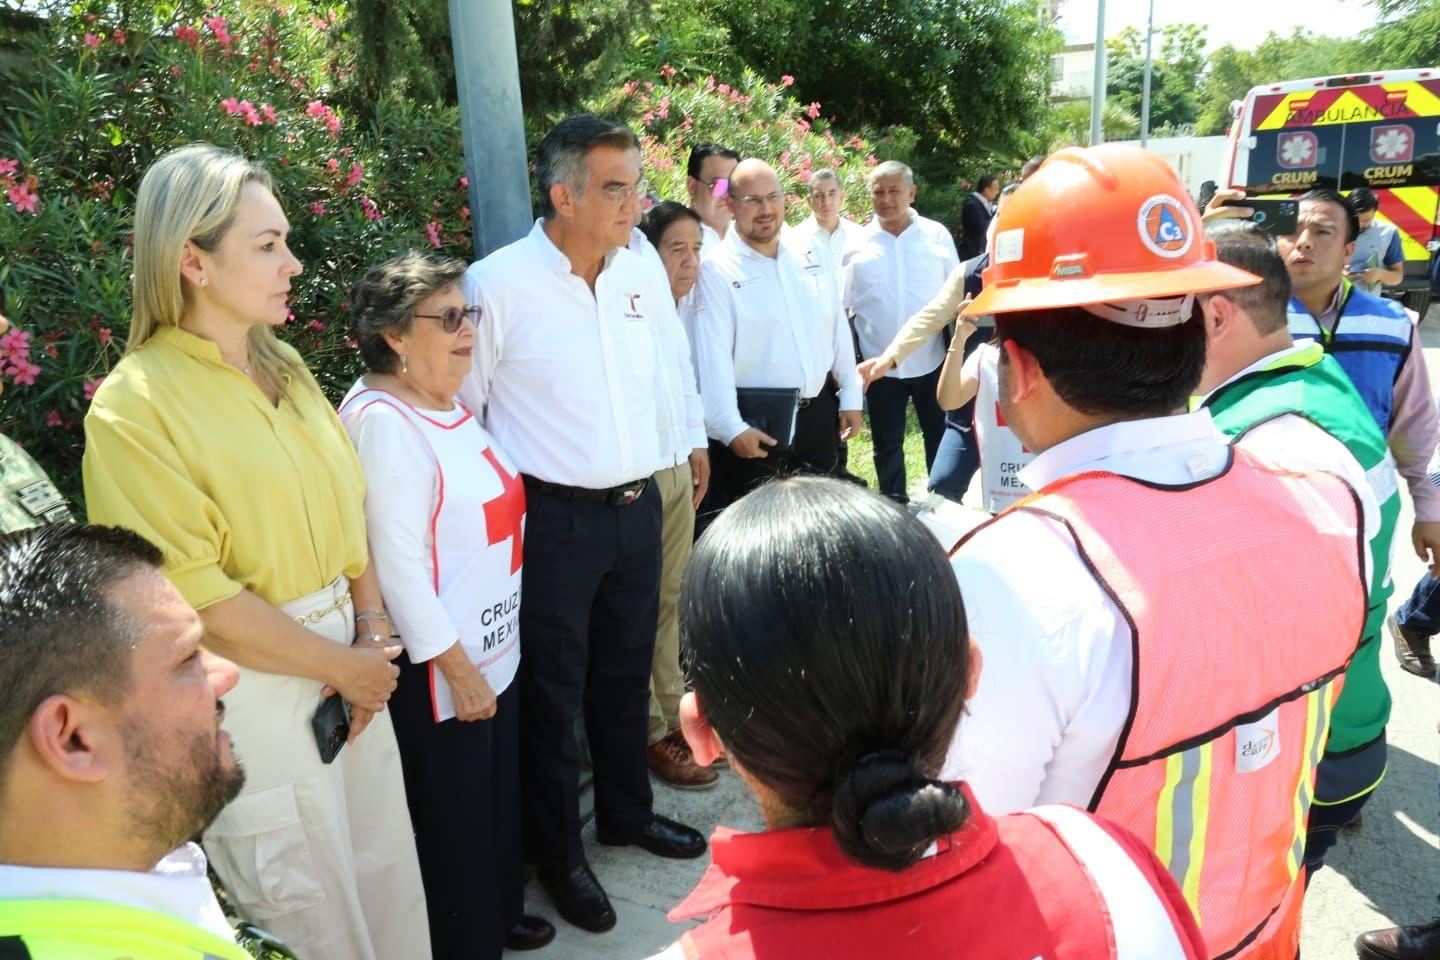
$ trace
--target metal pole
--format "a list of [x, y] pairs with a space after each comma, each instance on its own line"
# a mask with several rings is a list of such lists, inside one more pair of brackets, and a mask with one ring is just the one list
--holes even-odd
[[473, 227], [474, 252], [477, 260], [529, 232], [533, 219], [511, 0], [449, 0], [449, 13]]
[[1102, 123], [1102, 115], [1106, 97], [1106, 60], [1105, 37], [1105, 0], [1098, 0], [1094, 65], [1092, 85], [1092, 106], [1089, 143], [1092, 146], [1102, 143], [1104, 139]]
[[1147, 144], [1149, 132], [1151, 91], [1153, 26], [1154, 0], [1150, 0], [1147, 27], [1143, 82], [1140, 145], [1144, 148]]

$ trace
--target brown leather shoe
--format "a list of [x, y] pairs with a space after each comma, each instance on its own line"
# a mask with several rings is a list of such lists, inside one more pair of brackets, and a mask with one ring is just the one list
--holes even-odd
[[663, 781], [677, 788], [691, 790], [704, 790], [713, 788], [718, 782], [718, 773], [696, 763], [679, 730], [673, 730], [647, 749], [647, 763], [650, 770]]
[[1357, 938], [1354, 946], [1360, 960], [1440, 960], [1440, 916], [1425, 924], [1390, 928], [1364, 933]]
[[1401, 667], [1408, 672], [1432, 680], [1436, 679], [1436, 665], [1430, 650], [1431, 636], [1401, 628], [1392, 614], [1387, 620], [1387, 626], [1393, 638], [1395, 653]]

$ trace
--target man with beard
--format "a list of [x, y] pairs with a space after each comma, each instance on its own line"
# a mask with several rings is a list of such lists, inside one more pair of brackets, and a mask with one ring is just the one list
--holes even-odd
[[[729, 493], [737, 498], [772, 475], [800, 470], [827, 475], [835, 468], [837, 440], [849, 440], [861, 427], [861, 394], [849, 329], [825, 264], [806, 247], [782, 240], [785, 196], [774, 169], [758, 159], [746, 159], [732, 173], [733, 228], [701, 265], [694, 327], [696, 356], [708, 435], [724, 445], [716, 471], [723, 472]], [[747, 421], [741, 402], [742, 392], [757, 389], [797, 391], [789, 414], [764, 428]], [[794, 434], [787, 447], [772, 432]]]
[[234, 686], [238, 675], [234, 665], [201, 649], [203, 630], [199, 616], [161, 572], [162, 552], [136, 534], [119, 528], [59, 525], [0, 536], [0, 748], [0, 955], [44, 960], [86, 960], [130, 956], [156, 959], [207, 957], [241, 960], [245, 957], [208, 884], [204, 853], [191, 842], [239, 791], [245, 778], [221, 724], [224, 709], [218, 698]]

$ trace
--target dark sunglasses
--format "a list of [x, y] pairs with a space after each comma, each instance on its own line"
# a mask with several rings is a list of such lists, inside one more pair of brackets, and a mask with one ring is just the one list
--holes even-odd
[[477, 326], [482, 309], [479, 305], [472, 305], [463, 308], [455, 307], [446, 308], [441, 314], [413, 314], [418, 318], [435, 319], [441, 321], [441, 325], [444, 332], [452, 334], [459, 330], [463, 321], [468, 320]]

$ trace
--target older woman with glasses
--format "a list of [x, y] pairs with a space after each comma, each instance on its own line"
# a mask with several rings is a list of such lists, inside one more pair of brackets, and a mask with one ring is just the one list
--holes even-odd
[[520, 476], [472, 413], [455, 399], [470, 366], [479, 307], [467, 307], [458, 285], [467, 267], [463, 262], [410, 253], [377, 265], [356, 285], [351, 298], [353, 330], [368, 371], [351, 389], [339, 410], [366, 472], [365, 512], [380, 586], [405, 649], [392, 709], [427, 898], [435, 959], [500, 957], [502, 950], [542, 948], [555, 934], [544, 919], [524, 915], [518, 768], [518, 688], [512, 683], [519, 665], [518, 625], [525, 495]]

